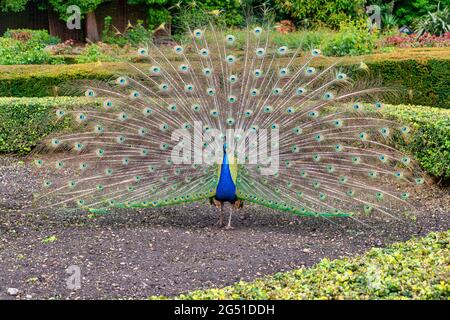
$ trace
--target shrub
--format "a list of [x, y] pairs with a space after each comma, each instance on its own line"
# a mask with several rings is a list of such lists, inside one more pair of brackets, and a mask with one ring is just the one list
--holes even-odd
[[[65, 109], [76, 108], [92, 104], [92, 100], [82, 97], [61, 97], [47, 98], [0, 98], [0, 152], [13, 152], [22, 154], [27, 153], [43, 138], [50, 133], [61, 130], [69, 130], [72, 122], [65, 120], [61, 123], [55, 121], [55, 112], [60, 106]], [[417, 106], [401, 106], [386, 105], [381, 114], [385, 116], [408, 125], [413, 129], [409, 139], [396, 141], [398, 147], [403, 148], [406, 152], [411, 153], [427, 172], [437, 177], [450, 178], [450, 143], [449, 139], [450, 125], [450, 110]], [[101, 105], [98, 101], [94, 100], [94, 105]]]
[[[366, 56], [363, 59], [369, 67], [372, 74], [383, 79], [383, 84], [388, 87], [392, 86], [405, 88], [396, 96], [389, 97], [386, 103], [398, 104], [405, 103], [417, 105], [425, 105], [446, 108], [450, 108], [450, 84], [448, 80], [450, 76], [450, 59], [446, 50], [437, 48], [423, 50], [419, 49], [397, 50], [391, 54], [381, 54]], [[59, 66], [28, 66], [0, 67], [0, 96], [29, 97], [35, 97], [52, 96], [61, 94], [58, 88], [62, 83], [73, 80], [86, 79], [95, 79], [104, 80], [122, 73], [130, 72], [126, 65], [121, 63], [92, 63], [86, 64]], [[358, 68], [362, 58], [350, 58], [342, 58], [342, 63]], [[240, 40], [240, 33], [235, 33], [238, 43]], [[335, 58], [327, 58], [328, 63]], [[191, 59], [198, 58], [195, 54]], [[321, 64], [321, 58], [316, 63]], [[368, 76], [364, 73], [363, 78]]]
[[[70, 108], [81, 107], [88, 104], [87, 99], [68, 97], [59, 97], [57, 98], [0, 98], [0, 152], [4, 153], [8, 153], [12, 152], [20, 154], [25, 154], [31, 151], [34, 146], [46, 136], [51, 133], [57, 131], [69, 130], [73, 124], [69, 118], [57, 122], [55, 112], [58, 107]], [[92, 104], [92, 99], [88, 102]]]
[[397, 0], [395, 4], [395, 14], [399, 19], [400, 25], [412, 25], [416, 19], [425, 15], [429, 12], [435, 11], [439, 3], [441, 2], [448, 5], [448, 0]]
[[42, 30], [20, 29], [9, 29], [4, 33], [4, 37], [25, 42], [32, 42], [36, 46], [40, 46], [44, 47], [48, 45], [54, 45], [60, 43], [60, 39], [58, 37], [49, 35], [48, 30]]
[[372, 53], [377, 41], [377, 31], [369, 32], [369, 31], [365, 23], [361, 22], [350, 21], [348, 22], [341, 23], [340, 30], [330, 41], [326, 43], [323, 49], [324, 54], [334, 56], [357, 55], [369, 54]]
[[427, 33], [440, 36], [446, 33], [450, 33], [450, 15], [449, 8], [447, 7], [441, 10], [438, 4], [437, 12], [428, 12], [428, 14], [417, 20], [415, 32], [419, 35], [423, 35]]
[[[383, 81], [383, 85], [387, 87], [398, 87], [401, 89], [398, 94], [389, 98], [388, 102], [394, 104], [404, 104], [423, 105], [446, 108], [450, 108], [450, 84], [448, 80], [450, 77], [450, 59], [431, 59], [423, 61], [418, 59], [390, 60], [377, 60], [367, 62], [368, 67], [375, 76], [379, 76]], [[368, 75], [362, 74], [362, 78]]]
[[326, 39], [332, 35], [331, 30], [323, 28], [315, 31], [299, 31], [285, 34], [275, 33], [273, 34], [272, 39], [273, 43], [279, 46], [285, 45], [291, 48], [295, 49], [299, 48], [301, 50], [308, 51], [314, 48], [319, 48]]
[[173, 26], [177, 35], [182, 35], [186, 33], [191, 29], [200, 28], [206, 26], [211, 22], [212, 22], [221, 27], [225, 26], [230, 27], [242, 26], [245, 21], [242, 11], [241, 4], [236, 0], [229, 1], [217, 0], [208, 0], [204, 1], [192, 2], [187, 6], [183, 5], [173, 17]]
[[382, 114], [397, 121], [400, 121], [409, 125], [413, 131], [409, 138], [404, 140], [402, 139], [396, 141], [397, 145], [407, 152], [413, 155], [423, 169], [436, 177], [446, 179], [450, 179], [450, 110], [420, 106], [404, 105], [399, 106], [391, 105], [387, 105], [382, 112]]
[[394, 46], [403, 48], [426, 47], [445, 47], [450, 46], [450, 32], [441, 36], [437, 36], [426, 33], [418, 37], [414, 34], [408, 35], [403, 34], [399, 35], [389, 36], [383, 39], [383, 46]]
[[[174, 299], [209, 299], [213, 300], [232, 299], [240, 300], [263, 299], [291, 299], [295, 300], [306, 299], [424, 299], [434, 300], [438, 299], [447, 300], [450, 296], [450, 286], [448, 282], [448, 262], [450, 235], [450, 231], [431, 233], [425, 237], [393, 244], [386, 248], [373, 248], [365, 254], [356, 257], [331, 260], [325, 258], [311, 268], [303, 268], [258, 279], [252, 282], [240, 282], [224, 288], [215, 288], [204, 290], [197, 290], [180, 295]], [[149, 299], [169, 299], [163, 296], [154, 296]]]
[[52, 57], [49, 52], [45, 51], [42, 45], [36, 45], [32, 42], [22, 42], [22, 41], [9, 38], [0, 38], [0, 65], [32, 64], [62, 63], [62, 59]]
[[90, 44], [86, 46], [80, 54], [76, 58], [76, 63], [85, 63], [101, 61], [105, 62], [118, 61], [117, 55], [117, 51], [116, 53], [110, 46], [99, 43], [94, 44]]
[[19, 97], [41, 97], [59, 95], [59, 88], [63, 83], [76, 80], [87, 79], [107, 80], [117, 72], [125, 72], [126, 68], [122, 65], [116, 64], [109, 65], [107, 69], [103, 64], [94, 63], [96, 64], [65, 65], [59, 66], [24, 66], [0, 67], [0, 96]]
[[305, 20], [311, 20], [311, 22], [308, 21], [307, 24], [313, 23], [321, 25], [325, 25], [331, 28], [338, 28], [342, 22], [352, 19], [357, 21], [365, 16], [365, 10], [364, 8], [365, 0], [298, 0], [294, 1], [278, 0], [274, 0], [275, 8], [282, 14], [286, 15], [296, 21], [301, 23]]
[[136, 47], [148, 44], [152, 39], [152, 32], [146, 29], [144, 25], [142, 20], [138, 20], [134, 26], [129, 24], [126, 29], [123, 33], [119, 33], [113, 30], [112, 18], [108, 15], [104, 20], [104, 27], [102, 33], [102, 41], [107, 44], [116, 45], [123, 47], [126, 45], [130, 45]]

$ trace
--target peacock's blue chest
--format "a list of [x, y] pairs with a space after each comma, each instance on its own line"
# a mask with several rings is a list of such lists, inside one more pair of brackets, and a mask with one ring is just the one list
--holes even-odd
[[229, 202], [234, 203], [237, 199], [236, 190], [236, 186], [233, 180], [226, 151], [224, 151], [224, 155], [222, 165], [221, 164], [220, 176], [216, 191], [215, 199], [222, 202]]

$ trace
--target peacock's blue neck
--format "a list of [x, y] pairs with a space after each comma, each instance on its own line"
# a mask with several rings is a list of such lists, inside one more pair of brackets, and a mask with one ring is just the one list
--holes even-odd
[[226, 149], [226, 145], [224, 145], [224, 151], [223, 160], [221, 166], [219, 181], [217, 186], [216, 191], [215, 199], [222, 202], [229, 202], [234, 203], [237, 199], [236, 191], [236, 187], [232, 177], [227, 154]]

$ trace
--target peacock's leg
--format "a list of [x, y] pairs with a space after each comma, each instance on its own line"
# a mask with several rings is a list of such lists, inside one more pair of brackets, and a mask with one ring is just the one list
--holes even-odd
[[231, 205], [229, 217], [227, 226], [224, 228], [228, 230], [228, 229], [232, 229], [233, 227], [231, 226], [231, 222], [232, 216], [234, 209], [234, 205]]
[[219, 227], [223, 227], [224, 223], [224, 214], [223, 203], [220, 203], [220, 215], [218, 223], [217, 223]]

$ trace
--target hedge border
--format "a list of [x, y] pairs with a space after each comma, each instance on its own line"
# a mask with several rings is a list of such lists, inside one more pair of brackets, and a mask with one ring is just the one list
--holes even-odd
[[[450, 50], [446, 48], [427, 49], [404, 51], [386, 54], [378, 54], [338, 59], [334, 58], [322, 58], [317, 60], [317, 65], [339, 61], [343, 65], [348, 66], [352, 69], [359, 69], [361, 61], [365, 63], [373, 76], [383, 79], [385, 87], [401, 87], [405, 89], [396, 96], [389, 97], [386, 102], [394, 104], [404, 103], [418, 105], [424, 105], [445, 108], [450, 108]], [[87, 79], [106, 80], [119, 74], [129, 73], [130, 69], [123, 63], [99, 63], [64, 65], [0, 66], [0, 96], [11, 97], [34, 97], [59, 96], [65, 93], [60, 91], [63, 84], [71, 81]], [[367, 77], [367, 74], [363, 74], [359, 77]]]
[[[92, 100], [84, 97], [59, 97], [37, 98], [0, 98], [0, 153], [11, 153], [26, 154], [45, 137], [55, 131], [71, 130], [72, 124], [68, 117], [63, 121], [56, 121], [56, 115], [55, 111], [59, 108], [68, 109], [92, 105]], [[436, 177], [446, 179], [450, 179], [450, 110], [423, 106], [401, 105], [385, 105], [381, 112], [386, 116], [400, 122], [407, 124], [413, 129], [408, 138], [394, 140], [398, 147], [411, 154], [428, 173]], [[95, 100], [93, 104], [100, 105], [101, 101]]]

